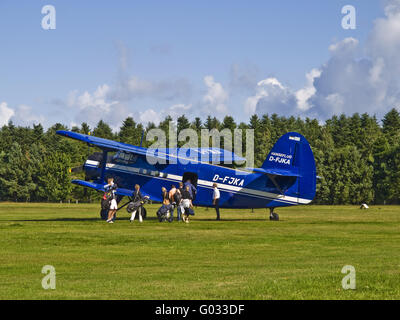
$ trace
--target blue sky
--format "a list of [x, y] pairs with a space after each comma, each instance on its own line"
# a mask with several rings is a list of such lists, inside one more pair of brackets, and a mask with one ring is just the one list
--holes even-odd
[[[397, 87], [392, 85], [384, 92], [392, 92], [390, 96], [378, 101], [379, 108], [370, 107], [365, 110], [357, 110], [358, 99], [350, 99], [350, 93], [339, 91], [334, 71], [338, 65], [344, 68], [360, 66], [358, 60], [366, 58], [370, 62], [369, 69], [359, 71], [361, 77], [365, 72], [369, 74], [380, 66], [379, 58], [383, 57], [385, 67], [398, 62], [381, 50], [393, 49], [371, 40], [378, 31], [374, 23], [379, 18], [390, 22], [383, 26], [392, 29], [391, 16], [384, 11], [389, 2], [375, 1], [322, 1], [318, 0], [246, 1], [81, 1], [34, 0], [17, 1], [1, 0], [0, 5], [0, 116], [0, 125], [10, 120], [23, 125], [39, 122], [49, 125], [59, 121], [71, 126], [86, 121], [93, 125], [102, 117], [116, 128], [126, 116], [131, 115], [138, 121], [157, 121], [167, 114], [205, 117], [209, 112], [222, 119], [225, 114], [233, 115], [237, 121], [247, 121], [251, 113], [269, 113], [281, 111], [286, 115], [314, 116], [322, 120], [338, 112], [361, 112], [380, 113], [397, 99]], [[350, 4], [356, 8], [357, 30], [344, 30], [341, 25], [343, 6]], [[56, 10], [56, 30], [42, 30], [42, 6], [52, 4]], [[329, 67], [342, 52], [348, 50], [349, 45], [353, 51], [344, 63]], [[298, 91], [304, 89], [312, 91], [307, 96], [307, 106], [298, 106]], [[308, 82], [306, 75], [313, 69], [317, 70]], [[351, 73], [344, 81], [351, 78], [350, 88], [356, 81]], [[388, 1], [395, 6], [399, 4], [397, 0]], [[341, 45], [337, 45], [346, 39], [354, 39]], [[342, 106], [332, 108], [327, 102]], [[309, 88], [314, 84], [315, 93]]]

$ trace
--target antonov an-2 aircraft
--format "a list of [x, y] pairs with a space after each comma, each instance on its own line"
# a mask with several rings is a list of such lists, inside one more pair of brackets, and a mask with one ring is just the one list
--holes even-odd
[[[170, 189], [172, 184], [177, 185], [190, 179], [198, 191], [193, 202], [194, 206], [212, 207], [213, 183], [217, 183], [220, 193], [220, 208], [270, 208], [270, 220], [279, 220], [279, 216], [273, 210], [278, 207], [308, 204], [314, 199], [316, 191], [316, 169], [314, 157], [308, 141], [300, 133], [292, 132], [283, 135], [276, 143], [260, 168], [235, 169], [224, 164], [245, 160], [233, 153], [222, 149], [212, 148], [205, 150], [201, 148], [193, 149], [149, 149], [79, 133], [67, 131], [57, 131], [57, 134], [84, 142], [91, 146], [95, 146], [103, 150], [89, 156], [83, 165], [86, 175], [86, 181], [73, 179], [72, 183], [102, 191], [106, 182], [107, 177], [113, 177], [118, 187], [116, 193], [121, 201], [123, 196], [131, 197], [133, 193], [135, 184], [140, 184], [142, 195], [149, 196], [152, 201], [161, 201], [161, 188]], [[215, 164], [215, 157], [217, 153], [219, 164]]]

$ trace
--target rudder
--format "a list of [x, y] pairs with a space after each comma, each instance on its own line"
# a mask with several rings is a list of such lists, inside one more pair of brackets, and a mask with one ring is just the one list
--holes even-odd
[[314, 156], [309, 143], [303, 135], [295, 132], [291, 132], [282, 136], [275, 144], [268, 155], [262, 166], [263, 169], [273, 170], [277, 172], [282, 172], [282, 175], [289, 176], [298, 176], [297, 190], [288, 190], [288, 193], [295, 195], [300, 199], [313, 200], [315, 196], [316, 188], [316, 168]]

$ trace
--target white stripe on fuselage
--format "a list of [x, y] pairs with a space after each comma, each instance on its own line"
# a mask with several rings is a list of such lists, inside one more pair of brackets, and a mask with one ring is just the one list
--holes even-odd
[[[268, 192], [254, 189], [251, 189], [228, 185], [223, 184], [219, 183], [218, 186], [221, 191], [238, 193], [247, 195], [259, 198], [266, 198], [281, 202], [287, 203], [291, 203], [306, 204], [310, 203], [312, 200], [293, 197]], [[106, 167], [112, 170], [137, 174], [143, 176], [152, 176], [155, 178], [179, 182], [181, 182], [183, 178], [182, 176], [166, 173], [145, 169], [132, 167], [110, 163], [107, 163]], [[214, 182], [205, 180], [199, 179], [197, 184], [202, 187], [208, 188], [212, 189], [212, 186]], [[87, 160], [86, 164], [90, 166], [97, 167], [100, 163], [97, 161]]]

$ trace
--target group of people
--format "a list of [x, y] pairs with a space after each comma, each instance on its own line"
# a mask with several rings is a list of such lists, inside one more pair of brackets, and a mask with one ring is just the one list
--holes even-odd
[[[196, 196], [197, 190], [189, 178], [185, 183], [180, 182], [178, 189], [175, 185], [171, 185], [171, 189], [169, 191], [164, 187], [162, 187], [162, 192], [161, 196], [162, 200], [162, 206], [157, 213], [157, 216], [163, 210], [168, 213], [169, 217], [168, 218], [171, 223], [173, 219], [175, 208], [177, 208], [177, 220], [189, 223], [189, 216], [194, 215], [193, 206], [193, 202]], [[117, 204], [116, 193], [117, 186], [114, 182], [114, 180], [111, 176], [108, 180], [108, 184], [104, 186], [105, 190], [103, 201], [109, 201], [109, 208], [107, 222], [109, 223], [113, 223], [118, 206]], [[131, 215], [130, 222], [134, 221], [137, 213], [138, 215], [139, 222], [143, 222], [142, 211], [142, 202], [149, 197], [144, 197], [140, 191], [140, 186], [136, 183], [132, 198], [132, 204], [139, 204], [133, 207]], [[219, 204], [220, 194], [217, 184], [213, 183], [213, 194], [212, 199], [217, 215], [217, 220], [220, 220]]]
[[[109, 223], [113, 223], [115, 218], [116, 213], [118, 208], [116, 197], [116, 192], [117, 186], [114, 182], [114, 179], [111, 177], [107, 180], [108, 184], [104, 186], [105, 192], [103, 199], [105, 201], [109, 201], [109, 206], [108, 217], [106, 221]], [[131, 215], [130, 222], [134, 221], [137, 213], [140, 224], [143, 220], [142, 213], [142, 204], [145, 199], [148, 199], [148, 197], [144, 197], [140, 191], [140, 186], [136, 183], [135, 189], [132, 195], [132, 199], [131, 204], [138, 204], [133, 209]]]
[[175, 208], [177, 208], [177, 221], [183, 221], [189, 224], [189, 216], [194, 214], [193, 209], [193, 200], [195, 199], [197, 190], [189, 178], [185, 183], [180, 182], [178, 188], [174, 185], [172, 185], [169, 193], [166, 188], [162, 186], [162, 198], [163, 206], [159, 211], [168, 210], [169, 212], [169, 221], [172, 221]]

